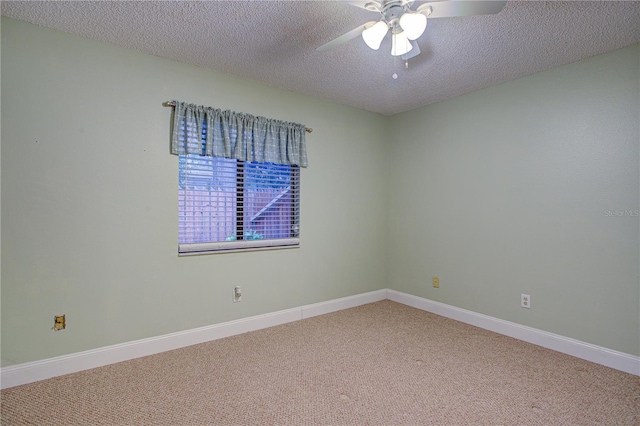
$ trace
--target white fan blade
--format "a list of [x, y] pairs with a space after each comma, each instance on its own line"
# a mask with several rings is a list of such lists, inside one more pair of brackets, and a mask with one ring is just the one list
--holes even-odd
[[[342, 0], [345, 2], [352, 5], [368, 10], [374, 11], [374, 10], [379, 12], [383, 10], [384, 3], [390, 3], [392, 0], [361, 0], [357, 1], [349, 0]], [[402, 6], [413, 4], [412, 3], [417, 0], [396, 0], [396, 2], [399, 1]]]
[[370, 21], [352, 30], [329, 42], [321, 46], [316, 49], [318, 51], [326, 51], [331, 49], [339, 45], [347, 42], [361, 35], [363, 31], [376, 23], [378, 21]]
[[407, 53], [404, 55], [400, 57], [405, 61], [412, 58], [420, 54], [420, 49], [418, 43], [414, 40], [410, 40], [410, 42], [413, 48]]
[[[464, 1], [452, 0], [450, 1], [443, 1], [424, 3], [419, 6], [416, 11], [426, 14], [428, 18], [456, 17], [465, 16], [493, 14], [497, 14], [503, 9], [507, 2], [505, 1]], [[431, 8], [431, 14], [424, 13]]]
[[[378, 11], [382, 10], [382, 3], [381, 1], [373, 0], [362, 0], [358, 1], [348, 0], [343, 0], [343, 2], [363, 9], [373, 11]], [[365, 6], [370, 5], [370, 8]]]

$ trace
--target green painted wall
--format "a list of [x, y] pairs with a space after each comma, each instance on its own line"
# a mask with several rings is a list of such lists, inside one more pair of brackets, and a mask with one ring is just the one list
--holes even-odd
[[[639, 230], [640, 46], [636, 45], [395, 116], [392, 122], [392, 134], [403, 136], [394, 143], [391, 168], [389, 208], [390, 234], [389, 288], [635, 355], [640, 355]], [[532, 309], [520, 308], [520, 293], [531, 295]], [[432, 276], [440, 276], [440, 289], [431, 287]]]
[[[624, 49], [389, 118], [308, 97], [231, 76], [7, 19], [2, 17], [1, 265], [2, 365], [18, 364], [231, 320], [388, 287], [631, 354], [640, 355], [639, 217], [624, 214], [639, 208], [639, 46]], [[169, 110], [160, 103], [173, 98], [303, 123], [315, 130], [308, 138], [310, 168], [302, 170], [301, 249], [177, 258], [177, 158], [169, 154]], [[63, 332], [51, 332], [54, 314], [67, 314], [68, 328]], [[243, 285], [243, 303], [232, 304], [232, 287]], [[520, 292], [532, 295], [532, 309], [519, 308]], [[430, 288], [433, 275], [441, 277], [441, 289]]]
[[[2, 365], [23, 363], [385, 288], [386, 213], [385, 139], [388, 118], [192, 66], [4, 18], [2, 22], [2, 273]], [[301, 171], [301, 249], [185, 257], [177, 257], [177, 157], [169, 154], [170, 109], [162, 107], [162, 101], [176, 99], [302, 123], [315, 130], [307, 138], [310, 167]], [[64, 332], [52, 332], [53, 315], [66, 313], [68, 326]], [[243, 285], [243, 302], [232, 304], [232, 287]]]

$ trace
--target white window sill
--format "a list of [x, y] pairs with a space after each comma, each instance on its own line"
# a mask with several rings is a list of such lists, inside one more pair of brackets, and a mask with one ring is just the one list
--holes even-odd
[[209, 254], [234, 253], [241, 252], [299, 248], [300, 242], [300, 238], [291, 238], [287, 239], [260, 240], [240, 241], [235, 241], [211, 243], [187, 244], [180, 244], [178, 256], [185, 256]]

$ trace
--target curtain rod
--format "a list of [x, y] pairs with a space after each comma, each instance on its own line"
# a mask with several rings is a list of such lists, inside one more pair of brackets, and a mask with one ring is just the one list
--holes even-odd
[[[166, 101], [161, 104], [165, 107], [175, 107], [175, 102], [173, 101]], [[310, 133], [314, 130], [311, 128], [305, 128], [305, 129], [307, 133]]]

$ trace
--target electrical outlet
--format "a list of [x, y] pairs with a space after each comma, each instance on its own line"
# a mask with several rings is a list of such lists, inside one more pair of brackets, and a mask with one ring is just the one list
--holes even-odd
[[530, 295], [525, 294], [521, 294], [521, 307], [529, 309], [531, 305], [531, 302]]
[[437, 277], [433, 277], [432, 284], [434, 288], [439, 288], [439, 278]]
[[66, 323], [65, 316], [64, 314], [62, 315], [58, 315], [54, 316], [54, 323], [53, 330], [57, 331], [66, 329]]
[[242, 301], [241, 300], [242, 295], [241, 286], [237, 286], [234, 288], [233, 297], [233, 301], [234, 303]]

